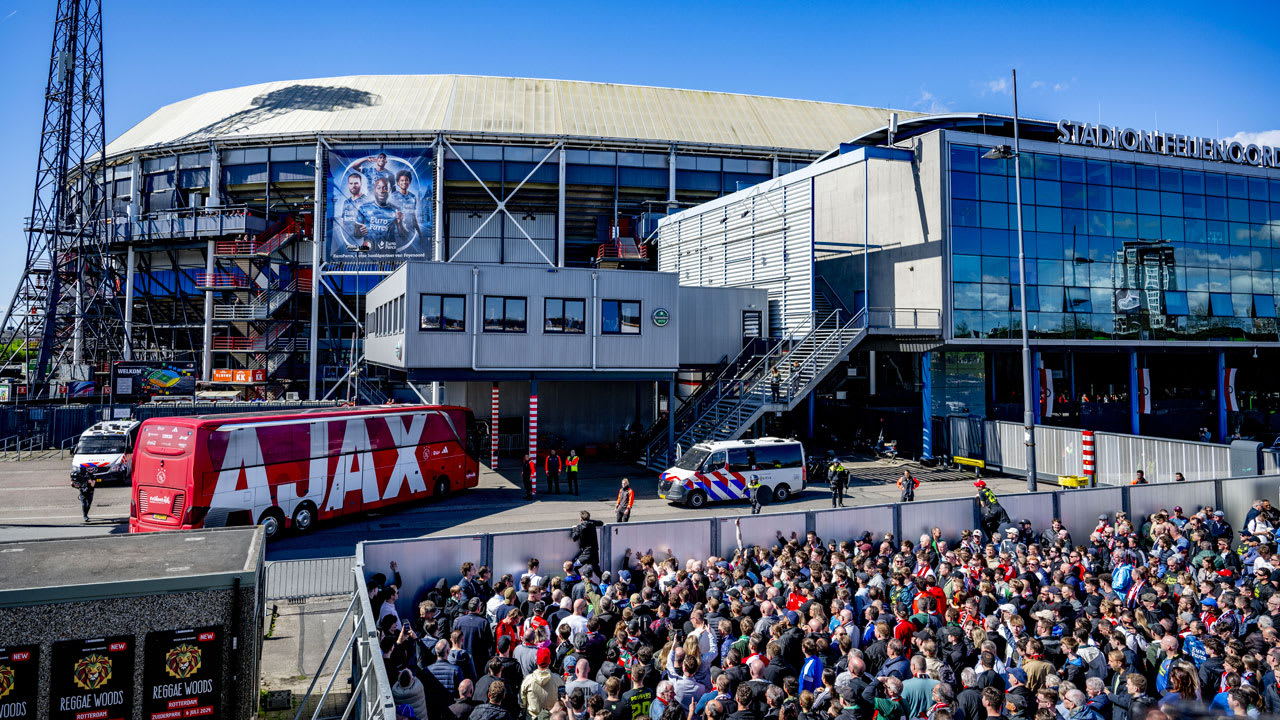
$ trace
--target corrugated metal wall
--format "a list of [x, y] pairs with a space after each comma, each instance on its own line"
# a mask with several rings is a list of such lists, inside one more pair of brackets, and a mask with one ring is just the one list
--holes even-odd
[[658, 227], [659, 271], [678, 273], [680, 284], [722, 287], [753, 287], [767, 290], [769, 295], [769, 325], [772, 336], [806, 331], [812, 308], [812, 286], [811, 239], [812, 211], [810, 178], [804, 177], [785, 183], [777, 180], [753, 190], [742, 192], [742, 196], [698, 214], [688, 214]]

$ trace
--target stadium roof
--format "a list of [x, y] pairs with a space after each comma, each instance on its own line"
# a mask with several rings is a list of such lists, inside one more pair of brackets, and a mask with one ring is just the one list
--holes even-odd
[[[718, 145], [822, 152], [886, 124], [890, 109], [714, 92], [574, 81], [452, 75], [374, 75], [273, 82], [211, 92], [162, 107], [108, 145], [109, 156], [157, 147], [221, 141], [244, 142], [256, 139], [324, 136], [424, 134], [440, 131], [473, 134], [582, 137], [697, 145]], [[899, 111], [904, 120], [919, 114]]]

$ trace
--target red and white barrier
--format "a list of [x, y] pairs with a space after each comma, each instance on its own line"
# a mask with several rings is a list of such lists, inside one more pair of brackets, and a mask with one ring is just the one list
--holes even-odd
[[1094, 441], [1093, 432], [1085, 429], [1082, 433], [1082, 454], [1083, 474], [1091, 477], [1095, 475], [1095, 468]]
[[537, 474], [536, 469], [537, 465], [538, 451], [537, 439], [538, 431], [538, 402], [537, 395], [531, 394], [529, 401], [529, 454], [534, 463], [533, 473], [531, 471], [531, 479], [533, 492], [536, 496], [537, 486]]
[[499, 410], [499, 387], [498, 383], [493, 383], [491, 390], [491, 412], [490, 421], [491, 461], [490, 465], [491, 469], [496, 469], [498, 464], [499, 436], [498, 432]]

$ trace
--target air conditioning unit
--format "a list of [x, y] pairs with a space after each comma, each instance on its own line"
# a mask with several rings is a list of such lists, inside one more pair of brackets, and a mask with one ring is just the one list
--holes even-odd
[[286, 392], [285, 395], [285, 399], [290, 402], [297, 402], [301, 399], [298, 392]]

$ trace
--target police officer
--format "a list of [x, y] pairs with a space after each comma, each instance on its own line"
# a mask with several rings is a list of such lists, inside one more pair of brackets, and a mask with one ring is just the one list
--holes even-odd
[[839, 460], [835, 460], [831, 464], [827, 473], [832, 495], [832, 507], [844, 506], [844, 491], [847, 478], [847, 472]]
[[575, 450], [571, 449], [566, 460], [567, 473], [568, 491], [573, 493], [576, 497], [579, 493], [578, 479], [579, 459]]
[[95, 481], [90, 470], [83, 468], [79, 468], [73, 477], [72, 484], [79, 492], [79, 498], [82, 506], [83, 518], [83, 522], [89, 522], [89, 512], [92, 504], [95, 488]]
[[753, 474], [748, 483], [749, 498], [752, 506], [751, 514], [759, 514], [761, 507], [761, 492], [763, 487], [758, 476]]

